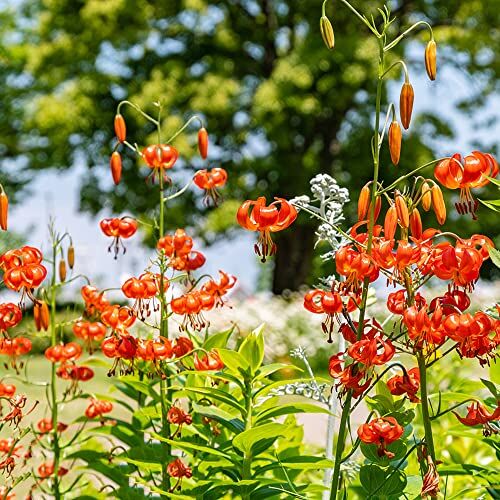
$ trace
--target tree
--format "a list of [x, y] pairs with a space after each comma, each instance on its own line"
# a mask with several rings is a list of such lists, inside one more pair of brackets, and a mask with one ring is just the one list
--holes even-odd
[[[171, 0], [167, 2], [140, 0], [54, 0], [22, 3], [15, 27], [4, 32], [8, 52], [16, 56], [5, 72], [17, 78], [14, 86], [6, 75], [1, 76], [9, 92], [2, 95], [3, 120], [10, 123], [13, 115], [21, 128], [4, 145], [7, 157], [28, 158], [28, 169], [65, 168], [80, 160], [88, 166], [88, 173], [81, 186], [81, 208], [95, 213], [107, 205], [115, 212], [149, 213], [153, 208], [148, 189], [137, 170], [141, 163], [126, 157], [123, 177], [125, 185], [135, 184], [133, 199], [125, 198], [125, 186], [112, 186], [106, 167], [113, 142], [112, 122], [117, 103], [125, 97], [145, 107], [160, 97], [165, 111], [163, 129], [173, 129], [194, 111], [201, 114], [207, 122], [213, 144], [210, 164], [226, 168], [231, 175], [225, 204], [207, 215], [206, 241], [213, 240], [215, 231], [232, 231], [237, 201], [262, 195], [290, 197], [307, 192], [310, 178], [321, 171], [331, 173], [346, 187], [369, 177], [370, 163], [364, 148], [358, 148], [359, 141], [369, 141], [370, 117], [365, 95], [372, 95], [375, 70], [372, 54], [377, 49], [338, 1], [327, 5], [341, 50], [328, 51], [323, 44], [318, 29], [321, 1], [280, 0]], [[500, 62], [494, 55], [499, 44], [500, 0], [467, 2], [443, 0], [401, 0], [392, 4], [404, 25], [394, 25], [394, 37], [410, 20], [427, 19], [435, 28], [440, 58], [474, 76], [474, 95], [461, 105], [465, 118], [470, 108], [478, 109], [498, 86]], [[282, 232], [277, 239], [279, 251], [275, 261], [273, 292], [294, 289], [313, 278], [312, 259], [315, 224], [302, 215], [292, 232]], [[401, 164], [412, 166], [433, 159], [433, 150], [410, 134], [405, 140]], [[179, 202], [167, 216], [171, 228], [187, 213], [191, 221], [206, 211], [193, 195]], [[415, 132], [426, 122], [428, 136], [452, 136], [454, 132], [435, 113], [415, 121]], [[130, 133], [140, 145], [156, 139], [154, 135], [143, 137], [138, 132], [144, 123], [138, 115], [124, 111]], [[482, 210], [479, 224], [472, 226], [462, 218], [457, 222], [472, 232], [492, 232], [495, 216]], [[187, 157], [176, 179], [185, 179], [189, 171], [202, 165], [196, 159]], [[21, 105], [9, 106], [11, 89], [22, 95]], [[362, 2], [367, 14], [377, 15], [377, 2]], [[416, 60], [409, 73], [423, 72], [423, 60]], [[384, 177], [391, 181], [390, 162], [386, 154]], [[425, 29], [419, 36], [423, 43], [429, 38]], [[351, 195], [354, 200], [358, 194], [353, 188]]]

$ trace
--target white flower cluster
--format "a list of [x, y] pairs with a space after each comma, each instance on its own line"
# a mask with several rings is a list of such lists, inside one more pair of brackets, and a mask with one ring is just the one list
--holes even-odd
[[310, 180], [312, 196], [302, 195], [291, 200], [291, 203], [295, 205], [300, 211], [301, 208], [322, 221], [316, 232], [317, 242], [325, 241], [329, 243], [332, 249], [321, 257], [325, 259], [329, 259], [333, 257], [335, 253], [345, 242], [341, 234], [337, 231], [336, 226], [344, 220], [343, 211], [343, 207], [349, 200], [349, 193], [347, 189], [340, 187], [335, 179], [331, 176], [327, 174], [318, 174]]

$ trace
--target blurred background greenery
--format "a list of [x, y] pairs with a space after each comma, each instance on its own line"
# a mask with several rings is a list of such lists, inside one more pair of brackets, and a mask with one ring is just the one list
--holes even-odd
[[[234, 212], [241, 200], [261, 195], [291, 197], [308, 192], [309, 178], [321, 172], [329, 172], [351, 191], [351, 199], [355, 201], [362, 184], [371, 177], [370, 145], [377, 46], [357, 20], [337, 2], [329, 2], [328, 12], [336, 31], [336, 49], [330, 52], [324, 47], [318, 30], [321, 0], [281, 0], [18, 0], [1, 2], [0, 45], [0, 174], [12, 202], [22, 203], [29, 194], [31, 180], [43, 169], [69, 169], [78, 164], [87, 168], [81, 182], [81, 210], [95, 214], [103, 208], [140, 215], [154, 210], [156, 203], [137, 170], [138, 163], [125, 154], [123, 184], [113, 187], [106, 167], [113, 142], [112, 120], [119, 100], [129, 99], [153, 112], [152, 102], [161, 99], [166, 110], [162, 126], [173, 131], [195, 111], [207, 120], [211, 141], [211, 166], [223, 166], [231, 174], [224, 204], [204, 217], [206, 209], [191, 195], [177, 199], [168, 216], [171, 227], [196, 224], [208, 244], [225, 234], [235, 236]], [[397, 18], [393, 34], [416, 20], [424, 19], [434, 25], [439, 54], [438, 83], [425, 83], [422, 48], [429, 34], [421, 32], [414, 42], [398, 46], [409, 58], [411, 79], [417, 82], [416, 109], [420, 112], [404, 142], [400, 169], [408, 170], [439, 155], [468, 151], [468, 145], [498, 154], [498, 136], [492, 132], [499, 112], [494, 106], [500, 78], [500, 0], [403, 0], [388, 2]], [[274, 293], [312, 283], [331, 266], [313, 255], [315, 225], [303, 215], [291, 230], [278, 234], [279, 249], [269, 283]], [[464, 217], [451, 219], [449, 228], [465, 235], [480, 232], [497, 235], [497, 216], [482, 209], [477, 224]], [[130, 135], [140, 145], [154, 140], [151, 127], [136, 115], [125, 112]], [[424, 107], [418, 92], [420, 79], [427, 85], [438, 85], [451, 102], [444, 103], [442, 97]], [[186, 155], [185, 143], [178, 142], [186, 174], [202, 164]], [[387, 182], [399, 174], [383, 153], [383, 177]], [[355, 2], [368, 14], [375, 14], [382, 1]], [[458, 117], [454, 124], [444, 119], [441, 111], [452, 102]], [[470, 132], [465, 142], [444, 150], [462, 130]], [[388, 85], [385, 96], [395, 96], [400, 88]], [[356, 204], [351, 203], [348, 215], [352, 223]], [[423, 223], [436, 224], [432, 216]]]

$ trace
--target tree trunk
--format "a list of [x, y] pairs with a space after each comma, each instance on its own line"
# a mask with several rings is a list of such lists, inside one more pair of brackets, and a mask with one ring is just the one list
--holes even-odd
[[313, 227], [295, 224], [290, 230], [286, 230], [281, 233], [275, 238], [278, 248], [275, 258], [275, 264], [272, 289], [273, 293], [280, 294], [287, 290], [297, 291], [301, 285], [306, 283], [310, 273], [312, 264], [314, 245], [315, 231]]

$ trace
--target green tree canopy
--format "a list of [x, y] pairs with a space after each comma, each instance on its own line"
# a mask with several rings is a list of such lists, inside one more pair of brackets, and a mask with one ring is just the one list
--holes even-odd
[[[4, 13], [5, 21], [1, 29], [4, 48], [1, 59], [0, 143], [3, 153], [1, 168], [4, 179], [16, 159], [25, 174], [15, 179], [16, 183], [32, 178], [32, 172], [44, 168], [69, 168], [78, 161], [89, 166], [81, 188], [81, 208], [95, 213], [107, 206], [115, 212], [144, 213], [154, 210], [154, 201], [139, 169], [140, 163], [125, 153], [123, 184], [113, 187], [107, 168], [113, 137], [112, 121], [118, 102], [125, 98], [153, 111], [152, 103], [160, 98], [166, 111], [163, 121], [164, 130], [174, 130], [195, 111], [207, 120], [212, 142], [210, 166], [223, 166], [231, 174], [224, 204], [206, 217], [206, 239], [214, 238], [214, 232], [234, 228], [234, 214], [240, 200], [261, 195], [290, 197], [307, 192], [310, 178], [320, 172], [330, 173], [350, 189], [354, 201], [363, 183], [370, 175], [370, 114], [366, 96], [374, 94], [377, 48], [359, 22], [338, 2], [329, 2], [328, 13], [335, 27], [337, 50], [327, 51], [319, 33], [320, 0], [149, 0], [32, 0]], [[459, 106], [465, 116], [478, 111], [499, 85], [500, 61], [495, 53], [500, 45], [500, 0], [400, 0], [389, 3], [403, 25], [394, 24], [394, 36], [411, 22], [426, 20], [435, 27], [440, 69], [444, 64], [471, 75], [471, 95]], [[273, 288], [277, 292], [296, 287], [312, 278], [314, 223], [302, 216], [292, 230], [279, 234]], [[434, 112], [418, 118], [405, 140], [400, 168], [410, 168], [434, 158], [429, 138], [453, 137], [454, 129], [441, 121], [438, 102]], [[193, 195], [179, 199], [169, 214], [168, 223], [173, 228], [183, 221], [196, 222], [205, 209]], [[139, 116], [127, 111], [125, 115], [130, 135], [140, 145], [156, 140], [152, 129]], [[494, 233], [496, 216], [481, 209], [479, 224], [459, 218], [460, 231]], [[185, 155], [186, 138], [174, 144], [180, 148], [186, 171], [203, 166], [198, 160]], [[381, 2], [357, 2], [367, 14], [376, 15]], [[423, 54], [410, 68], [410, 74], [424, 73]], [[397, 175], [387, 167], [382, 176], [388, 181]], [[425, 44], [429, 34], [423, 29], [416, 40]], [[399, 51], [408, 50], [409, 44], [401, 44]], [[390, 165], [387, 152], [382, 164]], [[492, 143], [484, 145], [495, 154]]]

